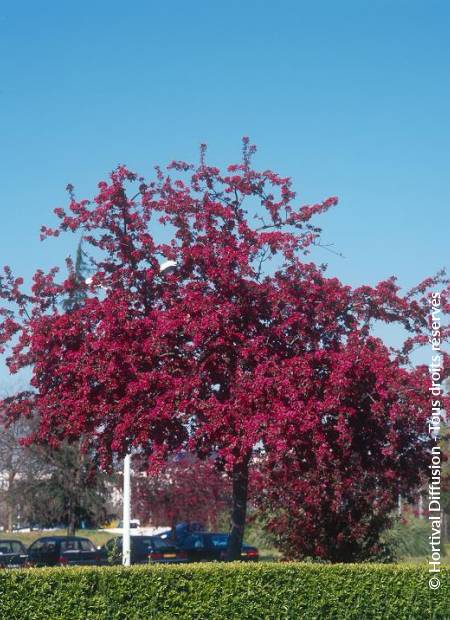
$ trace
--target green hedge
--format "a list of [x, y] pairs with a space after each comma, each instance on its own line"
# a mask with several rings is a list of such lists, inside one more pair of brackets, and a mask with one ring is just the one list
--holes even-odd
[[0, 616], [1, 620], [216, 620], [328, 619], [333, 620], [450, 620], [450, 572], [448, 568], [441, 573], [441, 588], [435, 591], [429, 590], [427, 569], [423, 567], [403, 565], [327, 565], [292, 563], [263, 563], [259, 564], [211, 564], [176, 566], [35, 569], [0, 572]]

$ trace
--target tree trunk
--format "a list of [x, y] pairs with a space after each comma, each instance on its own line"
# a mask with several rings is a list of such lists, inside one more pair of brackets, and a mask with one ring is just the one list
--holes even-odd
[[8, 501], [7, 506], [7, 510], [6, 527], [6, 531], [8, 532], [12, 532], [13, 528], [13, 508]]
[[76, 525], [74, 515], [71, 515], [67, 528], [67, 535], [70, 536], [75, 536], [76, 530]]
[[67, 514], [67, 535], [70, 536], [75, 536], [76, 530], [76, 523], [75, 512], [73, 503], [72, 498], [70, 498], [68, 503]]
[[14, 504], [15, 496], [14, 491], [16, 472], [11, 470], [8, 476], [8, 487], [6, 499], [6, 509], [7, 513], [6, 518], [6, 524], [7, 532], [12, 532], [14, 523]]
[[232, 476], [232, 503], [231, 526], [227, 554], [227, 561], [240, 560], [246, 517], [248, 489], [248, 485], [249, 463], [250, 457], [246, 457], [242, 463], [235, 465]]
[[77, 507], [80, 503], [80, 495], [82, 491], [82, 456], [80, 446], [80, 442], [78, 442], [75, 448], [77, 450], [73, 465], [75, 469], [74, 473], [72, 486], [69, 490], [69, 496], [67, 514], [68, 512], [67, 535], [70, 536], [75, 536], [76, 530], [76, 517]]

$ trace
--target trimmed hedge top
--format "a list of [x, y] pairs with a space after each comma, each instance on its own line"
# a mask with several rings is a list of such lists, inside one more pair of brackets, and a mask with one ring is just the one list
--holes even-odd
[[304, 620], [450, 620], [450, 569], [443, 569], [440, 575], [441, 587], [436, 591], [429, 590], [427, 569], [419, 566], [403, 565], [326, 565], [293, 563], [227, 564], [220, 563], [191, 565], [81, 568], [57, 568], [4, 571], [0, 572], [0, 620], [231, 620], [279, 620], [283, 619]]

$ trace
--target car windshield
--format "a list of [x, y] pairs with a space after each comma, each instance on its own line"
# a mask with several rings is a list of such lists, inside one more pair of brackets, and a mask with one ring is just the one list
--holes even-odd
[[23, 549], [21, 543], [17, 541], [0, 541], [0, 554], [21, 553], [23, 552]]
[[86, 539], [80, 539], [79, 542], [80, 550], [83, 551], [87, 551], [91, 552], [92, 551], [96, 551], [96, 547], [95, 546], [90, 540]]
[[95, 551], [96, 549], [92, 542], [87, 539], [77, 539], [73, 540], [65, 540], [61, 541], [61, 552], [80, 551]]
[[173, 548], [173, 545], [172, 545], [168, 542], [159, 538], [154, 538], [152, 542], [154, 549], [158, 551], [162, 551], [167, 550]]

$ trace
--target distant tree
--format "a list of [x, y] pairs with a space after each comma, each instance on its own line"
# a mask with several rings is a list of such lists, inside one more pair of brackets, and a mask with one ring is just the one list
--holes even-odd
[[68, 535], [74, 535], [76, 530], [83, 524], [97, 527], [110, 518], [107, 507], [112, 488], [109, 477], [104, 473], [100, 472], [90, 454], [83, 451], [78, 444], [70, 444], [63, 442], [56, 448], [51, 449], [41, 446], [34, 447], [40, 458], [41, 470], [47, 473], [38, 477], [30, 484], [25, 482], [19, 487], [27, 499], [22, 513], [28, 522], [48, 525], [65, 524]]
[[48, 526], [64, 523], [71, 535], [82, 522], [98, 525], [109, 517], [108, 505], [113, 485], [113, 478], [100, 471], [91, 455], [83, 451], [78, 443], [69, 445], [66, 441], [62, 443], [55, 449], [41, 444], [23, 445], [22, 441], [29, 435], [36, 426], [36, 420], [21, 418], [3, 428], [0, 434], [0, 517], [6, 530], [10, 532], [15, 524], [27, 525], [36, 523]]
[[31, 481], [36, 481], [40, 475], [45, 474], [42, 464], [33, 447], [25, 447], [20, 444], [20, 440], [26, 437], [32, 432], [33, 428], [31, 421], [24, 418], [17, 419], [10, 425], [4, 426], [5, 418], [5, 411], [0, 416], [0, 423], [3, 427], [0, 433], [0, 519], [5, 530], [10, 531], [17, 522], [26, 519], [28, 495], [23, 493], [24, 489], [30, 485]]
[[77, 247], [75, 264], [69, 259], [66, 263], [69, 271], [68, 280], [70, 283], [67, 294], [62, 302], [62, 308], [67, 312], [71, 312], [77, 310], [84, 304], [86, 297], [86, 280], [90, 272], [90, 269], [85, 251], [83, 249], [83, 241], [80, 240]]

